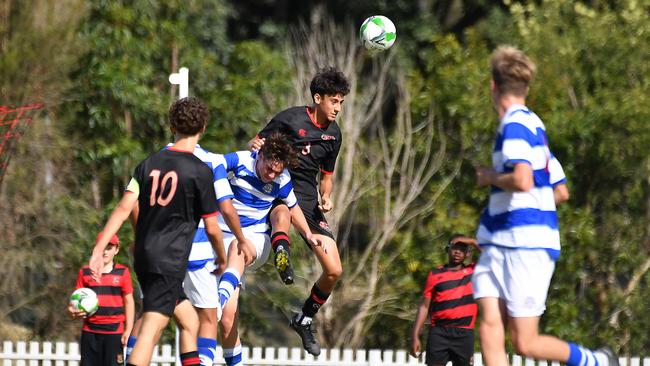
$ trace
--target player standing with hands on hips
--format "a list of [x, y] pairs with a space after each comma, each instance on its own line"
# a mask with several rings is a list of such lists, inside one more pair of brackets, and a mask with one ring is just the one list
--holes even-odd
[[473, 282], [474, 296], [479, 305], [482, 320], [479, 329], [482, 353], [487, 366], [507, 366], [508, 361], [505, 349], [505, 329], [510, 330], [510, 338], [517, 353], [526, 357], [565, 363], [569, 366], [618, 366], [618, 359], [608, 347], [593, 351], [573, 343], [563, 341], [553, 336], [539, 334], [539, 320], [545, 309], [545, 303], [553, 271], [560, 252], [560, 239], [556, 209], [557, 188], [554, 193], [554, 168], [556, 161], [551, 152], [544, 124], [539, 117], [526, 107], [526, 99], [536, 66], [522, 51], [512, 47], [499, 47], [491, 56], [491, 90], [492, 100], [500, 121], [492, 157], [493, 168], [477, 168], [476, 175], [479, 186], [491, 187], [489, 204], [481, 217], [477, 237], [482, 253], [474, 271]]
[[[274, 132], [280, 132], [286, 135], [289, 141], [299, 153], [299, 167], [290, 170], [291, 177], [296, 197], [312, 232], [325, 245], [316, 247], [303, 238], [321, 264], [323, 272], [314, 285], [300, 312], [291, 319], [290, 325], [301, 337], [304, 349], [316, 356], [320, 354], [320, 345], [313, 335], [312, 319], [327, 300], [343, 270], [334, 236], [323, 214], [333, 209], [331, 195], [333, 188], [333, 174], [342, 139], [341, 131], [335, 120], [341, 110], [345, 95], [350, 91], [349, 82], [343, 73], [332, 66], [321, 70], [315, 75], [310, 84], [310, 90], [313, 101], [312, 105], [292, 107], [277, 114], [249, 144], [251, 150], [258, 151], [264, 143], [264, 139]], [[276, 201], [270, 215], [272, 230], [271, 242], [275, 255], [275, 265], [285, 285], [293, 283], [293, 272], [290, 262], [290, 244], [288, 234], [291, 222], [291, 216], [288, 207], [280, 201]]]

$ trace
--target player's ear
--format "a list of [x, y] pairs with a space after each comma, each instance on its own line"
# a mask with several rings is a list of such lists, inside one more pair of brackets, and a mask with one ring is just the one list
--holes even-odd
[[314, 103], [316, 104], [320, 104], [322, 100], [321, 95], [319, 93], [315, 93], [313, 99], [314, 99]]

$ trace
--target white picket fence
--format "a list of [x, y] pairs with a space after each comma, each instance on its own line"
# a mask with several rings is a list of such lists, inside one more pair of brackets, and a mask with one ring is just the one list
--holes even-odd
[[[244, 364], [248, 366], [268, 365], [277, 366], [395, 366], [424, 365], [423, 361], [409, 356], [405, 350], [358, 350], [346, 349], [342, 350], [334, 349], [325, 350], [316, 358], [308, 354], [299, 348], [250, 347], [243, 347], [243, 356]], [[1, 366], [78, 366], [80, 358], [78, 343], [50, 342], [16, 342], [4, 341], [0, 356]], [[176, 361], [172, 346], [164, 345], [155, 349], [151, 365], [160, 366], [174, 366]], [[522, 358], [516, 355], [511, 358], [511, 366], [549, 366], [548, 362]], [[619, 358], [621, 366], [650, 366], [650, 357]], [[225, 365], [220, 347], [217, 351], [217, 358], [216, 365]], [[483, 366], [481, 354], [477, 353], [474, 357], [474, 366]], [[560, 363], [552, 362], [550, 366], [560, 366]]]

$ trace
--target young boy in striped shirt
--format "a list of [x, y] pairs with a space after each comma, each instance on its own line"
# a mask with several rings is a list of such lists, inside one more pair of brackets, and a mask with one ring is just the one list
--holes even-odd
[[88, 266], [84, 266], [79, 270], [75, 289], [84, 288], [90, 288], [98, 295], [99, 309], [89, 317], [83, 310], [76, 309], [70, 304], [68, 310], [73, 318], [84, 318], [80, 344], [81, 352], [81, 366], [104, 366], [123, 365], [123, 349], [133, 327], [135, 308], [133, 294], [133, 288], [129, 269], [125, 266], [114, 262], [114, 257], [119, 251], [119, 238], [113, 234], [103, 253], [103, 275], [99, 281], [94, 279]]

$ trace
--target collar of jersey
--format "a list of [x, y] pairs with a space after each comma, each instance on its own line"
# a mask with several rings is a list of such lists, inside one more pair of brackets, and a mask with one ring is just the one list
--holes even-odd
[[309, 118], [313, 125], [319, 128], [324, 130], [325, 129], [329, 126], [327, 125], [323, 126], [319, 125], [315, 119], [314, 120], [310, 112], [310, 107], [308, 106], [306, 106], [306, 112]]

